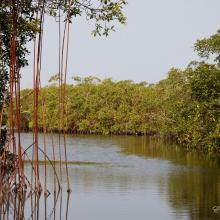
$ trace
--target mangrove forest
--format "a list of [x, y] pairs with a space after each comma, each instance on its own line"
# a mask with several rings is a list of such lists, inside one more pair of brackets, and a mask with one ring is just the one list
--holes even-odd
[[[173, 68], [169, 71], [166, 79], [162, 80], [155, 84], [150, 84], [146, 82], [135, 83], [131, 80], [118, 81], [108, 78], [102, 80], [94, 76], [90, 76], [83, 78], [76, 76], [73, 77], [73, 82], [66, 85], [65, 104], [65, 131], [69, 133], [92, 134], [98, 134], [152, 135], [159, 136], [174, 141], [189, 149], [194, 149], [220, 154], [220, 31], [208, 38], [199, 40], [195, 44], [195, 50], [201, 58], [206, 58], [203, 60], [190, 62], [184, 70]], [[48, 131], [53, 131], [57, 132], [60, 130], [59, 117], [59, 75], [55, 74], [49, 81], [49, 85], [41, 89], [39, 100], [40, 103], [45, 102], [46, 112], [45, 124]], [[32, 99], [34, 90], [29, 89], [21, 90], [21, 126], [23, 131], [29, 131], [33, 129], [34, 123]], [[44, 117], [39, 117], [39, 127], [43, 132], [44, 124]], [[42, 104], [38, 111], [43, 112]], [[214, 60], [210, 59], [214, 56]]]
[[[0, 0], [0, 220], [23, 219], [39, 220], [44, 219], [107, 220], [147, 220], [177, 220], [181, 219], [196, 220], [218, 220], [220, 212], [220, 30], [212, 29], [208, 36], [191, 34], [191, 40], [199, 39], [192, 45], [196, 59], [189, 59], [185, 66], [176, 67], [172, 48], [188, 42], [184, 32], [182, 40], [178, 32], [190, 17], [192, 22], [198, 17], [197, 22], [204, 29], [211, 24], [212, 17], [220, 6], [219, 1], [213, 0], [206, 8], [207, 2], [196, 0], [191, 2], [170, 0], [141, 1], [117, 0]], [[159, 66], [166, 63], [166, 77], [158, 77], [157, 81], [150, 82], [149, 77], [157, 73], [155, 64], [153, 70], [147, 67], [152, 62]], [[83, 18], [90, 28], [91, 39], [84, 38]], [[97, 71], [101, 65], [109, 73], [102, 78]], [[132, 78], [126, 74], [131, 73], [130, 64], [134, 59], [135, 72]], [[123, 25], [125, 32], [115, 33], [118, 25]], [[189, 28], [198, 29], [190, 23], [186, 31], [193, 31]], [[111, 66], [116, 68], [120, 76], [111, 71]], [[138, 80], [142, 70], [146, 79]], [[24, 86], [25, 80], [30, 80], [31, 84]], [[123, 76], [122, 65], [127, 68]], [[144, 67], [138, 65], [146, 60]], [[85, 65], [90, 70], [83, 72]], [[171, 62], [164, 58], [172, 57]], [[183, 52], [178, 58], [184, 58]], [[82, 53], [78, 58], [75, 53]], [[205, 16], [209, 19], [202, 22]]]

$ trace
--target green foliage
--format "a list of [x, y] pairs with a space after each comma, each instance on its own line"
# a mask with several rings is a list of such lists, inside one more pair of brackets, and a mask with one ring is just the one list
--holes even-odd
[[1, 58], [6, 67], [10, 65], [10, 58], [11, 40], [12, 34], [16, 34], [16, 53], [18, 65], [20, 67], [25, 67], [28, 63], [26, 56], [29, 53], [26, 47], [27, 42], [31, 41], [39, 30], [39, 23], [36, 18], [37, 8], [37, 4], [30, 0], [20, 1], [9, 1], [3, 0], [0, 4], [0, 24]]
[[198, 54], [200, 57], [208, 59], [212, 56], [211, 55], [215, 56], [215, 60], [219, 65], [220, 63], [220, 30], [218, 30], [217, 33], [208, 38], [205, 38], [201, 40], [198, 40], [195, 45], [195, 50]]
[[[207, 151], [215, 151], [219, 152], [220, 148], [220, 142], [218, 130], [220, 120], [220, 70], [214, 65], [202, 63], [197, 63], [197, 65], [192, 68], [190, 67], [183, 71], [178, 72], [182, 77], [181, 83], [178, 83], [178, 79], [175, 80], [176, 84], [172, 83], [173, 87], [169, 92], [164, 108], [165, 114], [164, 118], [165, 120], [163, 130], [166, 135], [171, 135], [180, 143], [190, 148], [201, 149]], [[168, 77], [167, 82], [169, 84], [170, 77]]]
[[[215, 151], [219, 152], [219, 130], [220, 126], [219, 119], [219, 94], [220, 70], [213, 65], [198, 63], [197, 66], [190, 67], [183, 71], [176, 69], [172, 69], [169, 73], [167, 78], [154, 85], [143, 84], [130, 81], [123, 81], [115, 82], [110, 79], [101, 80], [94, 77], [88, 77], [84, 78], [76, 77], [77, 84], [66, 86], [66, 115], [65, 130], [72, 133], [88, 133], [111, 134], [132, 134], [137, 135], [156, 134], [176, 140], [177, 142], [190, 148], [195, 148], [207, 151]], [[57, 85], [53, 84], [42, 89], [41, 94], [44, 94], [46, 106], [46, 125], [49, 130], [58, 131], [60, 126], [59, 117], [59, 100], [58, 98], [59, 90]], [[25, 130], [33, 128], [33, 115], [31, 90], [24, 90], [22, 93], [22, 119]], [[40, 118], [39, 126], [43, 130], [43, 119]], [[42, 107], [38, 110], [42, 113]]]
[[[220, 31], [208, 38], [198, 40], [195, 45], [195, 49], [201, 58], [210, 59], [214, 57], [214, 63], [192, 62], [185, 70], [171, 69], [167, 78], [154, 85], [150, 85], [144, 82], [138, 84], [128, 80], [116, 82], [110, 79], [101, 80], [92, 76], [84, 78], [74, 77], [76, 83], [72, 85], [66, 85], [65, 112], [67, 116], [65, 120], [65, 130], [71, 132], [113, 134], [156, 134], [173, 139], [191, 149], [200, 149], [210, 152], [220, 153], [220, 56]], [[29, 53], [25, 45], [33, 39], [36, 33], [40, 31], [39, 22], [35, 15], [44, 8], [46, 13], [54, 17], [60, 17], [71, 22], [73, 17], [85, 15], [87, 19], [94, 21], [95, 29], [91, 34], [108, 36], [109, 32], [114, 30], [115, 20], [124, 25], [126, 21], [122, 8], [127, 4], [125, 0], [96, 0], [74, 1], [58, 0], [42, 1], [39, 5], [36, 1], [26, 0], [10, 1], [2, 0], [0, 4], [0, 108], [2, 111], [4, 95], [7, 90], [8, 74], [10, 63], [11, 36], [16, 34], [16, 54], [17, 64], [19, 68], [23, 67], [28, 64], [25, 56]], [[46, 107], [46, 125], [48, 130], [59, 131], [61, 122], [59, 120], [60, 111], [59, 94], [57, 83], [60, 76], [56, 75], [50, 79], [51, 84], [40, 91], [39, 113], [43, 113], [42, 104], [44, 96]], [[21, 112], [23, 129], [27, 130], [33, 128], [33, 90], [23, 90], [22, 95]], [[6, 130], [2, 130], [0, 148], [6, 140]], [[40, 115], [39, 127], [43, 129], [43, 119]]]
[[[149, 135], [156, 134], [174, 140], [190, 149], [197, 149], [208, 152], [220, 154], [220, 71], [218, 58], [216, 62], [211, 64], [203, 62], [191, 62], [185, 70], [181, 70], [173, 68], [169, 72], [167, 78], [154, 85], [145, 82], [137, 83], [128, 80], [116, 82], [111, 79], [107, 79], [101, 80], [95, 77], [90, 76], [85, 78], [78, 77], [74, 77], [75, 84], [66, 86], [65, 112], [66, 112], [65, 130], [69, 132], [78, 133], [122, 134]], [[60, 126], [59, 117], [59, 111], [58, 88], [57, 84], [53, 84], [42, 89], [41, 94], [44, 94], [47, 112], [46, 125], [49, 130], [58, 131]], [[205, 40], [197, 41], [196, 48], [199, 54], [203, 57], [206, 50], [208, 59], [211, 54], [218, 54], [219, 43], [217, 48], [217, 34]], [[27, 124], [26, 128], [32, 128], [33, 121], [32, 97], [28, 94], [32, 92], [27, 90], [22, 93], [22, 97], [26, 97], [22, 103], [22, 114], [25, 114]], [[39, 127], [43, 129], [43, 121], [40, 117]], [[58, 81], [57, 76], [53, 76], [52, 81]]]
[[127, 2], [126, 0], [87, 0], [81, 1], [73, 0], [75, 1], [57, 0], [50, 1], [46, 1], [46, 7], [48, 12], [51, 16], [58, 17], [62, 13], [66, 14], [66, 18], [71, 22], [73, 17], [81, 16], [85, 16], [87, 20], [93, 21], [95, 27], [92, 33], [95, 37], [97, 35], [102, 36], [100, 35], [108, 36], [110, 31], [114, 31], [114, 27], [117, 21], [122, 24], [126, 24], [126, 18], [123, 12], [123, 9]]
[[[152, 94], [154, 89], [141, 84], [136, 84], [131, 81], [123, 81], [115, 82], [110, 79], [107, 79], [102, 81], [95, 77], [88, 77], [81, 79], [77, 78], [77, 85], [66, 85], [66, 112], [67, 116], [66, 123], [66, 129], [70, 132], [111, 134], [115, 133], [120, 134], [131, 134], [152, 132], [153, 126], [148, 126], [152, 121], [149, 120], [150, 115], [156, 107], [154, 107], [155, 103], [150, 102], [149, 98], [153, 100]], [[59, 107], [58, 93], [59, 95], [58, 86], [53, 84], [42, 89], [41, 94], [44, 94], [46, 104], [47, 118], [46, 120], [47, 128], [55, 131], [59, 130]], [[33, 109], [32, 98], [30, 90], [22, 90], [22, 103], [21, 107], [22, 111], [22, 115], [25, 115], [25, 122], [28, 117], [28, 127], [32, 128], [33, 123], [32, 119]], [[42, 117], [39, 123], [42, 129], [43, 124]]]
[[[15, 57], [17, 69], [19, 69], [29, 64], [26, 57], [29, 52], [27, 48], [27, 43], [31, 41], [35, 38], [36, 34], [42, 31], [40, 25], [40, 21], [38, 18], [41, 12], [44, 12], [51, 16], [55, 17], [59, 16], [60, 18], [65, 17], [64, 21], [68, 21], [71, 22], [72, 18], [78, 16], [85, 15], [87, 20], [93, 20], [95, 23], [95, 28], [92, 33], [94, 36], [99, 35], [103, 35], [108, 36], [109, 32], [114, 30], [115, 20], [122, 24], [125, 24], [126, 19], [123, 13], [123, 8], [126, 4], [126, 0], [93, 0], [95, 1], [88, 0], [82, 1], [50, 0], [43, 1], [21, 0], [12, 1], [2, 0], [0, 3], [0, 114], [1, 114], [5, 97], [7, 94], [7, 88], [9, 77], [9, 72], [12, 56], [11, 50], [12, 46], [12, 38], [15, 37]], [[28, 122], [32, 123], [30, 119], [31, 115], [31, 109], [27, 111], [22, 111], [22, 124], [23, 128], [28, 128]], [[1, 151], [6, 142], [6, 130], [1, 128], [0, 147]], [[52, 82], [59, 80], [59, 76], [58, 75], [51, 79]], [[57, 112], [50, 117], [58, 117]], [[58, 107], [52, 104], [50, 107]], [[49, 93], [47, 99], [51, 98]], [[90, 79], [86, 79], [90, 84]]]
[[[12, 55], [11, 51], [12, 45], [12, 36], [16, 36], [16, 57], [15, 57], [18, 70], [19, 69], [27, 65], [28, 63], [26, 56], [29, 52], [26, 47], [26, 44], [34, 38], [35, 34], [39, 31], [38, 24], [35, 14], [37, 11], [37, 4], [30, 0], [20, 1], [8, 1], [4, 0], [0, 2], [0, 114], [2, 114], [3, 104], [7, 105], [8, 88], [9, 74], [9, 70], [11, 62]], [[7, 133], [6, 128], [3, 129], [1, 128], [6, 126], [6, 118], [4, 113], [3, 117], [3, 121], [1, 125], [0, 149], [1, 153], [7, 139]]]

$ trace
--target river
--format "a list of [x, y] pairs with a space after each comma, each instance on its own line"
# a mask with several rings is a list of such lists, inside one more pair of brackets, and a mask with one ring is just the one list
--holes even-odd
[[[47, 187], [51, 193], [47, 198], [40, 196], [38, 203], [38, 211], [33, 214], [33, 204], [27, 200], [24, 209], [24, 213], [25, 219], [30, 219], [34, 217], [40, 219], [60, 219], [83, 220], [144, 220], [148, 219], [153, 220], [194, 219], [220, 219], [219, 209], [220, 203], [220, 164], [217, 158], [210, 158], [202, 154], [189, 152], [173, 144], [169, 144], [157, 139], [134, 136], [105, 136], [67, 135], [67, 152], [71, 193], [68, 199], [65, 169], [64, 163], [62, 166], [62, 192], [57, 195], [53, 194], [54, 180], [53, 170], [49, 163], [47, 165]], [[29, 133], [22, 133], [22, 140], [23, 147], [29, 146], [32, 142], [32, 135]], [[51, 135], [47, 136], [47, 154], [52, 159], [52, 146]], [[53, 135], [57, 160], [59, 157], [59, 142], [58, 135]], [[25, 163], [27, 176], [30, 177], [30, 165]], [[39, 142], [43, 149], [43, 135], [40, 133]], [[64, 160], [64, 152], [62, 148], [62, 160]], [[43, 164], [40, 168], [43, 177]], [[39, 159], [44, 159], [42, 154]]]

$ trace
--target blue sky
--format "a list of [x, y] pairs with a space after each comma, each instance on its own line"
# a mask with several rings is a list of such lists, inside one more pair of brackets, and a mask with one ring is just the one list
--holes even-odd
[[[128, 0], [128, 5], [125, 10], [127, 17], [127, 25], [117, 27], [117, 31], [111, 34], [108, 38], [102, 37], [98, 37], [94, 38], [91, 34], [92, 26], [83, 18], [75, 18], [71, 27], [68, 70], [68, 77], [67, 82], [72, 83], [72, 76], [83, 76], [93, 75], [102, 78], [107, 78], [111, 77], [116, 80], [121, 80], [128, 79], [136, 82], [145, 81], [153, 83], [165, 78], [167, 73], [171, 67], [183, 68], [192, 60], [197, 58], [193, 50], [193, 44], [198, 39], [209, 36], [217, 31], [220, 27], [220, 0], [215, 0]], [[46, 85], [50, 76], [58, 72], [58, 25], [54, 19], [47, 17], [45, 23], [43, 58], [41, 78], [42, 84]], [[32, 54], [29, 58], [30, 65], [22, 70], [22, 88], [32, 87]], [[30, 51], [33, 51], [33, 45], [29, 44]]]

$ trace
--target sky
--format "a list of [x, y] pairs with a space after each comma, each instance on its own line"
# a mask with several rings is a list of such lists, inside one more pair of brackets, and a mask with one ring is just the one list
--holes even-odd
[[[127, 17], [127, 25], [123, 25], [117, 26], [117, 31], [112, 33], [109, 37], [98, 37], [94, 38], [91, 34], [93, 26], [82, 17], [74, 19], [71, 26], [67, 83], [73, 83], [72, 76], [79, 76], [83, 77], [92, 75], [102, 79], [107, 78], [112, 78], [115, 80], [132, 80], [136, 82], [146, 81], [150, 83], [155, 83], [165, 78], [170, 68], [174, 67], [181, 68], [185, 68], [190, 61], [198, 58], [193, 50], [193, 45], [197, 39], [208, 37], [216, 32], [220, 27], [220, 0], [214, 0], [128, 0], [128, 4], [125, 9], [125, 13]], [[41, 80], [43, 86], [48, 84], [48, 79], [53, 75], [58, 73], [58, 23], [52, 18], [46, 17], [45, 22], [42, 63]], [[33, 73], [33, 59], [32, 54], [28, 57], [29, 65], [22, 70], [22, 88], [31, 88], [33, 81], [32, 77]], [[28, 47], [31, 52], [33, 51], [33, 45], [29, 43]]]

